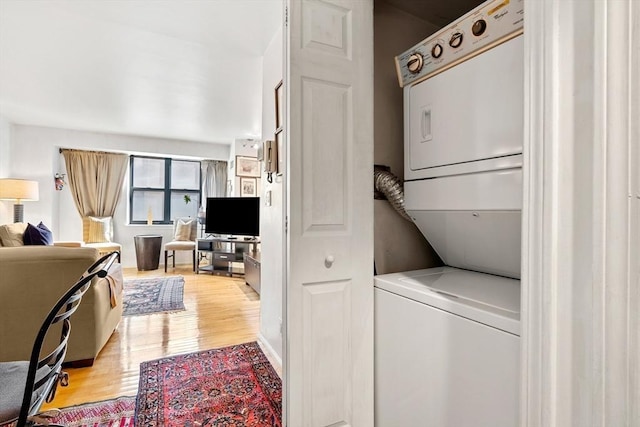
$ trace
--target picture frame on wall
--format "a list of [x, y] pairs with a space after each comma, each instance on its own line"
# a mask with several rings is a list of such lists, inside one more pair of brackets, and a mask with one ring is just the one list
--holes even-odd
[[257, 194], [257, 182], [256, 178], [249, 178], [242, 177], [240, 180], [240, 197], [255, 197]]
[[284, 155], [283, 136], [283, 132], [280, 128], [275, 134], [277, 158], [277, 176], [282, 176], [284, 171]]
[[283, 125], [284, 112], [283, 107], [283, 82], [282, 80], [275, 86], [275, 115], [276, 133], [282, 129]]
[[236, 165], [236, 176], [241, 177], [250, 177], [255, 178], [260, 177], [260, 162], [254, 157], [237, 156], [235, 161]]

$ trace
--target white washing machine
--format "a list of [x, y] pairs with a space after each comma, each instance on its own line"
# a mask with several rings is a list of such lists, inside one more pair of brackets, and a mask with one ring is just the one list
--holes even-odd
[[519, 385], [519, 332], [520, 284], [517, 280], [447, 267], [377, 276], [375, 290], [375, 387], [376, 397], [375, 416], [376, 426], [483, 427], [514, 427], [518, 425]]
[[513, 427], [519, 425], [520, 257], [522, 190], [522, 152], [524, 107], [523, 0], [492, 0], [485, 3], [396, 58], [399, 80], [404, 89], [405, 131], [405, 209], [448, 267], [375, 276], [375, 422], [378, 427], [416, 426], [437, 427]]

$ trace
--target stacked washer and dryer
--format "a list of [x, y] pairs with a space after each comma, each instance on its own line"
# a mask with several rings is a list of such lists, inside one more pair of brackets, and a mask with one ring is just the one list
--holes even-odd
[[513, 427], [519, 424], [520, 331], [520, 260], [522, 189], [522, 154], [524, 105], [523, 0], [497, 0], [486, 2], [396, 58], [399, 79], [404, 91], [405, 141], [405, 206], [408, 213], [445, 263], [445, 267], [375, 276], [375, 418], [377, 427], [419, 426], [440, 427]]

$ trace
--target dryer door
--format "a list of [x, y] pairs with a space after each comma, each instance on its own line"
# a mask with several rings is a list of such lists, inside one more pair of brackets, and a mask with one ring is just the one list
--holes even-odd
[[434, 167], [470, 162], [521, 153], [523, 136], [523, 37], [519, 36], [416, 85], [405, 89], [405, 113], [408, 132], [405, 136], [405, 150], [407, 170], [406, 179], [420, 178], [411, 172]]

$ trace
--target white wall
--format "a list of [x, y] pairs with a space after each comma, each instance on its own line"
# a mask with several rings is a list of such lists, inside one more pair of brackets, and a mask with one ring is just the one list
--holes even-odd
[[[403, 114], [403, 96], [397, 80], [394, 58], [439, 29], [439, 27], [400, 10], [381, 1], [375, 1], [374, 10], [374, 163], [391, 167], [391, 172], [402, 179], [404, 175]], [[386, 200], [374, 200], [374, 251], [377, 273], [381, 274], [432, 267], [441, 265], [441, 261], [415, 225], [405, 220], [396, 213]]]
[[8, 176], [10, 161], [10, 156], [11, 126], [8, 120], [0, 115], [0, 177], [10, 177]]
[[[80, 131], [21, 125], [13, 125], [11, 129], [10, 167], [9, 174], [14, 177], [34, 179], [40, 182], [40, 198], [38, 202], [25, 202], [25, 221], [32, 222], [42, 221], [53, 230], [54, 240], [82, 240], [82, 225], [68, 186], [61, 191], [54, 191], [54, 173], [66, 173], [63, 156], [59, 152], [60, 148], [113, 151], [134, 154], [144, 154], [199, 159], [226, 160], [229, 156], [229, 145], [214, 144]], [[128, 192], [129, 178], [127, 173], [123, 186], [122, 196], [114, 217], [114, 240], [123, 245], [122, 262], [125, 267], [132, 267], [136, 266], [133, 236], [140, 234], [161, 234], [164, 238], [163, 242], [170, 241], [172, 234], [172, 225], [128, 225]], [[177, 253], [177, 263], [191, 263], [190, 253]], [[5, 217], [2, 222], [9, 222]]]
[[[10, 175], [11, 133], [11, 126], [8, 120], [0, 115], [0, 178], [4, 178], [13, 177]], [[0, 224], [14, 221], [13, 220], [13, 202], [7, 201], [0, 201]]]
[[[267, 343], [280, 359], [282, 358], [282, 338], [281, 331], [283, 284], [283, 245], [284, 231], [283, 227], [284, 207], [284, 201], [283, 197], [284, 185], [283, 176], [277, 176], [273, 174], [273, 183], [269, 183], [264, 176], [262, 180], [261, 209], [261, 307], [260, 330], [261, 340]], [[273, 140], [275, 128], [275, 108], [274, 91], [277, 84], [281, 81], [283, 74], [283, 36], [281, 28], [271, 41], [264, 55], [263, 70], [263, 99], [262, 140]], [[271, 205], [267, 207], [267, 192], [270, 192]]]

